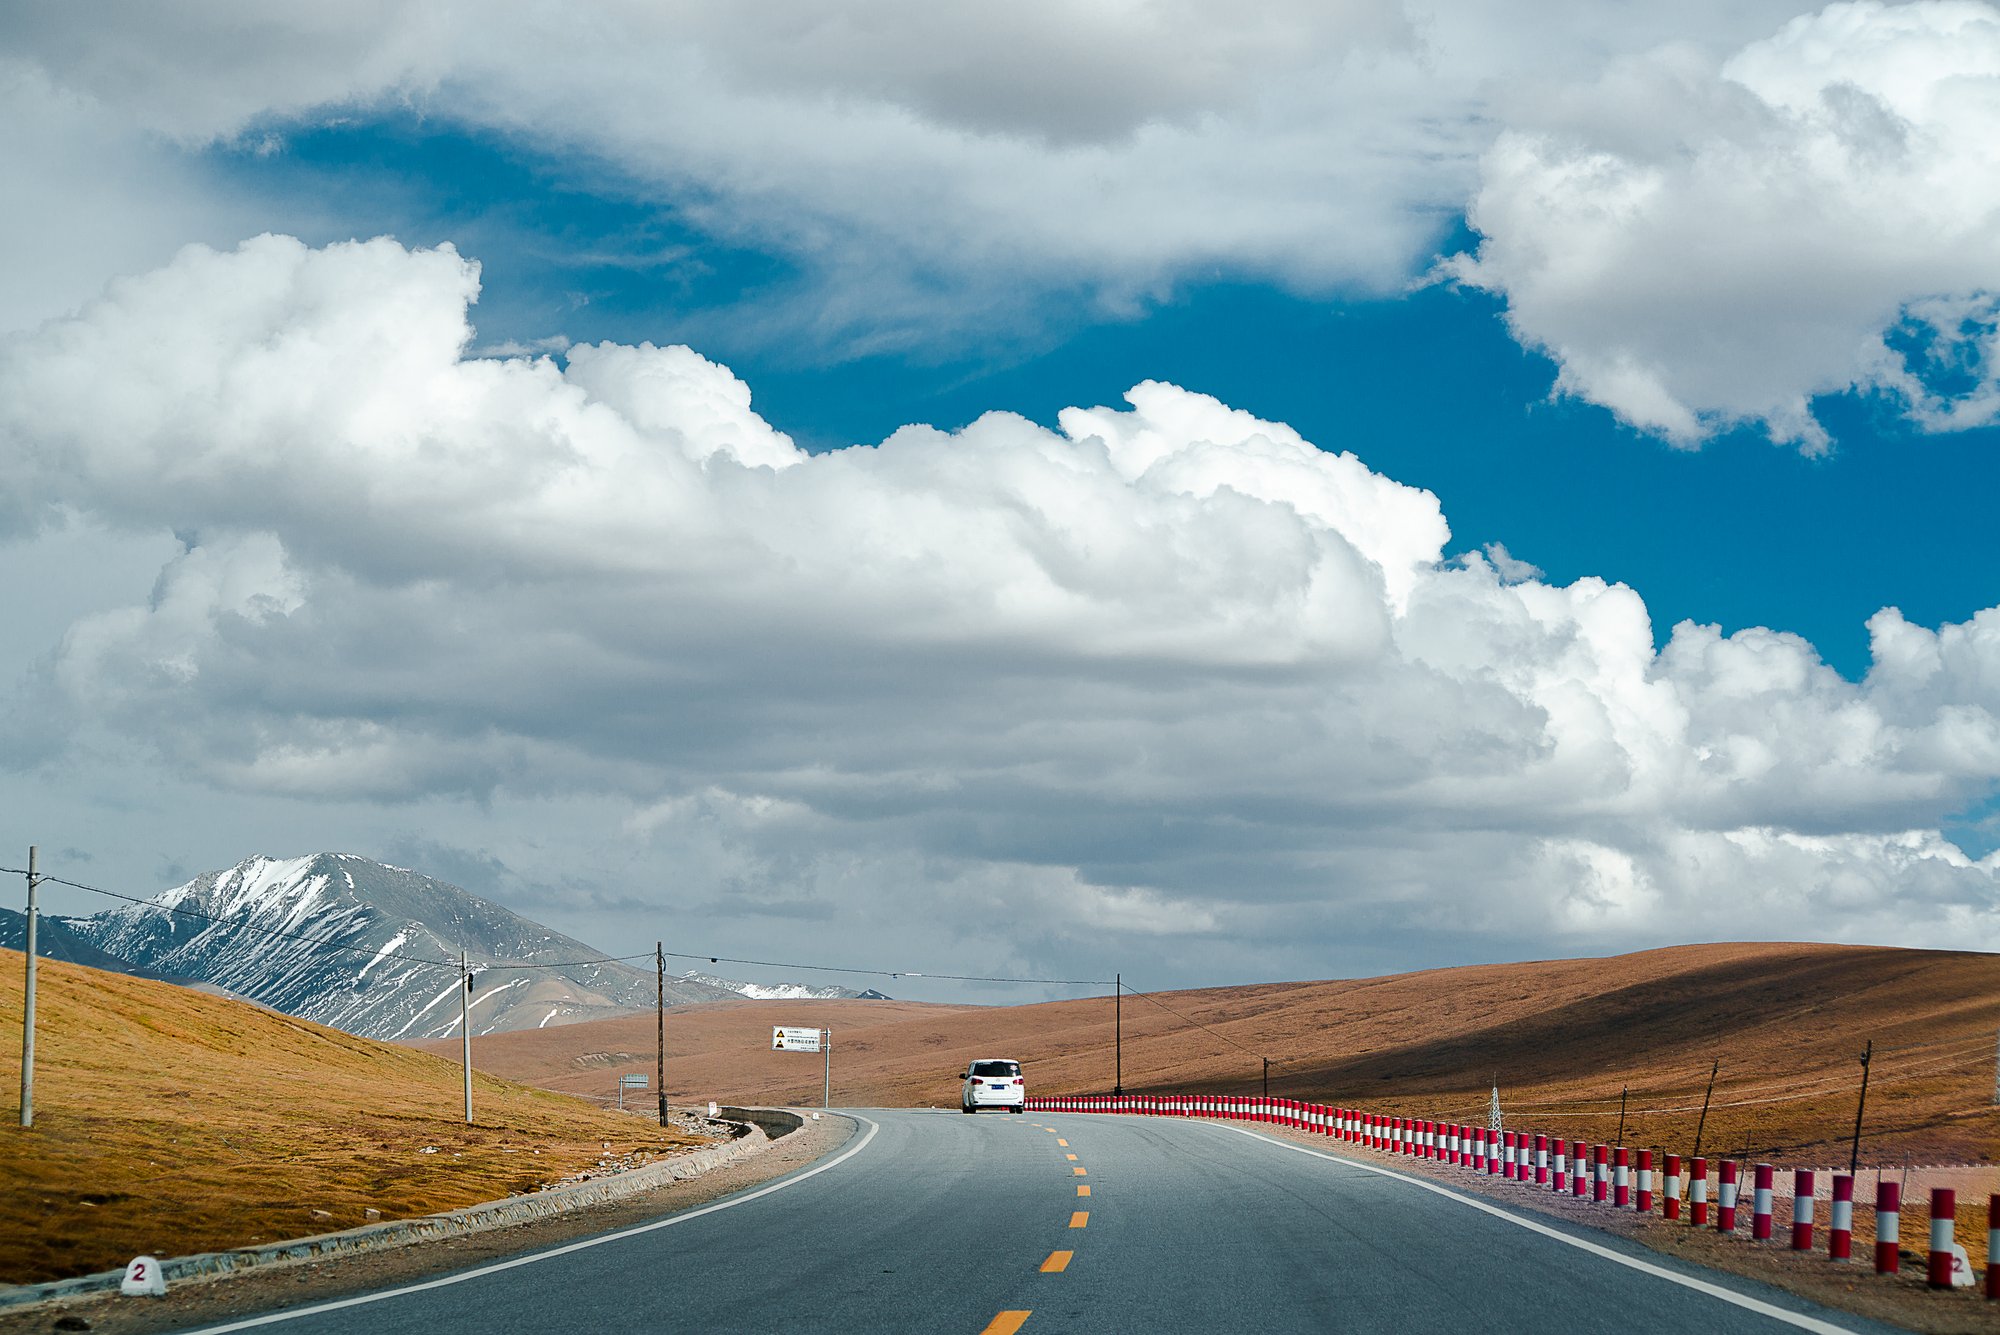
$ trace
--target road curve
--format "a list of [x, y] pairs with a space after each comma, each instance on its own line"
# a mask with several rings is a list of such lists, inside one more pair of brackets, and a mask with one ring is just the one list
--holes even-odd
[[1493, 1205], [1384, 1170], [1218, 1123], [1173, 1119], [874, 1110], [853, 1113], [861, 1131], [835, 1154], [783, 1179], [656, 1222], [408, 1286], [203, 1328], [212, 1335], [253, 1328], [279, 1335], [396, 1331], [441, 1335], [527, 1335], [550, 1331], [797, 1332], [1185, 1333], [1568, 1331], [1629, 1335], [1636, 1329], [1750, 1332], [1891, 1330], [1756, 1284], [1661, 1257], [1623, 1241]]

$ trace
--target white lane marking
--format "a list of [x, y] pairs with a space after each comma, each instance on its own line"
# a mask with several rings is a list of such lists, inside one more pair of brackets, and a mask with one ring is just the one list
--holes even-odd
[[788, 1179], [744, 1195], [631, 1228], [473, 1269], [459, 1274], [364, 1295], [246, 1319], [192, 1331], [186, 1335], [216, 1335], [275, 1324], [324, 1313], [362, 1306], [409, 1294], [433, 1290], [578, 1252], [589, 1248], [665, 1228], [749, 1202], [793, 1186], [837, 1166], [864, 1150], [880, 1129], [879, 1124], [858, 1114], [846, 1113], [869, 1128], [859, 1142], [836, 1157]]
[[1713, 1283], [1677, 1273], [1539, 1223], [1426, 1180], [1272, 1138], [1240, 1128], [1226, 1128], [1262, 1142], [1410, 1184], [1515, 1225], [1615, 1263], [1706, 1294], [1786, 1324], [1823, 1335], [1855, 1335], [1850, 1329], [1772, 1305]]

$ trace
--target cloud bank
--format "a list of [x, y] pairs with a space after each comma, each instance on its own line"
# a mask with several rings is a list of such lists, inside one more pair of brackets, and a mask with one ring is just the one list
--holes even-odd
[[1469, 217], [1484, 237], [1475, 255], [1449, 260], [1442, 272], [1504, 296], [1515, 334], [1559, 363], [1558, 390], [1607, 406], [1628, 423], [1686, 445], [1738, 424], [1761, 424], [1774, 439], [1818, 451], [1831, 443], [1811, 400], [1853, 389], [1886, 395], [1926, 430], [1993, 424], [2000, 408], [2000, 10], [1962, 0], [1891, 6], [1869, 1], [1805, 14], [1723, 58], [1681, 42], [1615, 62], [1597, 81], [1524, 103], [1485, 156]]
[[1592, 578], [1556, 587], [1502, 550], [1453, 558], [1438, 501], [1292, 431], [1170, 384], [1138, 384], [1122, 406], [1065, 410], [1055, 429], [994, 413], [953, 434], [914, 424], [876, 445], [808, 455], [761, 419], [732, 372], [686, 348], [597, 344], [555, 359], [468, 357], [478, 268], [449, 249], [410, 251], [388, 239], [318, 248], [267, 235], [224, 253], [196, 246], [70, 317], [0, 343], [0, 521], [17, 539], [74, 520], [181, 538], [147, 602], [77, 619], [13, 705], [45, 738], [101, 729], [185, 780], [221, 791], [335, 802], [578, 803], [619, 814], [620, 838], [659, 852], [708, 911], [871, 925], [949, 919], [955, 940], [1039, 938], [1074, 953], [1103, 933], [1244, 959], [1278, 948], [1332, 968], [1369, 943], [1479, 936], [1553, 951], [1646, 941], [1769, 935], [2000, 947], [1999, 859], [1970, 860], [1937, 830], [2000, 781], [2000, 608], [1934, 631], [1878, 613], [1868, 677], [1846, 682], [1797, 636], [1680, 624], [1660, 651], [1639, 593]]

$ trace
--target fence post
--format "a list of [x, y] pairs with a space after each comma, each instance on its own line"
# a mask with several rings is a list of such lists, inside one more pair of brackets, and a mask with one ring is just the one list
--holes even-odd
[[1901, 1185], [1878, 1174], [1876, 1205], [1876, 1244], [1875, 1271], [1882, 1274], [1894, 1274], [1899, 1272], [1899, 1234], [1901, 1199]]

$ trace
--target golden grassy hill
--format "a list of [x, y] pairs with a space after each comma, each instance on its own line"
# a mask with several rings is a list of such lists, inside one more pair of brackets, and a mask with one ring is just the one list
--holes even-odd
[[661, 1153], [694, 1143], [638, 1117], [608, 1112], [567, 1096], [474, 1072], [475, 1126], [463, 1123], [462, 1074], [454, 1062], [182, 988], [44, 959], [40, 961], [34, 1127], [17, 1125], [25, 957], [0, 949], [0, 1215], [0, 1282], [31, 1282], [119, 1267], [136, 1254], [172, 1256], [359, 1226], [370, 1207], [390, 1219], [452, 1209], [532, 1189], [596, 1163], [609, 1140], [612, 1154]]
[[[1604, 1141], [1617, 1129], [1620, 1088], [1630, 1086], [1627, 1142], [1690, 1148], [1712, 1060], [1722, 1064], [1703, 1144], [1712, 1153], [1739, 1149], [1803, 1166], [1845, 1162], [1864, 1043], [1876, 1043], [1863, 1161], [1972, 1162], [2000, 1159], [2000, 1109], [1993, 1105], [1996, 1034], [2000, 1034], [2000, 955], [1793, 943], [1688, 945], [1615, 957], [1442, 969], [1370, 979], [1269, 984], [1160, 994], [1163, 1003], [1217, 1032], [1194, 1028], [1141, 997], [1123, 1001], [1125, 1089], [1256, 1093], [1268, 1054], [1274, 1095], [1461, 1120], [1482, 1119], [1496, 1077], [1511, 1124]], [[677, 1097], [743, 1102], [818, 1102], [821, 1066], [815, 1057], [768, 1051], [772, 1024], [832, 1026], [834, 1103], [856, 1105], [954, 1104], [965, 1059], [996, 1054], [1024, 1060], [1035, 1093], [1108, 1092], [1114, 1079], [1113, 1003], [1108, 997], [1016, 1007], [970, 1008], [873, 1001], [720, 1002], [669, 1011], [668, 1088]], [[475, 1064], [525, 1082], [599, 1097], [613, 1088], [612, 1068], [646, 1069], [655, 1043], [651, 1015], [496, 1036], [476, 1043]]]

